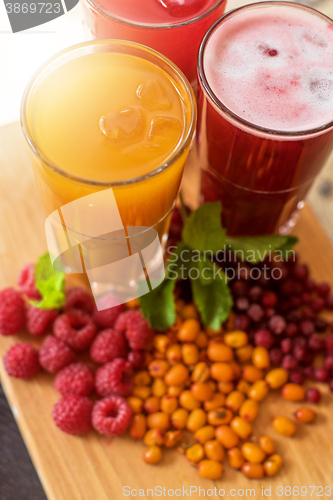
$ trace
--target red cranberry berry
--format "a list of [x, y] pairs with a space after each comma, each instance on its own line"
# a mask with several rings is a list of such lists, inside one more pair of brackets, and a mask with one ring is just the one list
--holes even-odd
[[318, 284], [316, 288], [316, 291], [319, 296], [324, 298], [328, 296], [330, 292], [331, 288], [329, 284], [325, 282], [321, 282], [323, 283]]
[[293, 356], [299, 361], [303, 361], [305, 358], [307, 353], [307, 349], [306, 346], [300, 345], [295, 345], [293, 351]]
[[270, 318], [269, 323], [269, 327], [273, 334], [277, 335], [281, 335], [285, 330], [286, 326], [286, 322], [284, 318], [280, 315], [275, 315]]
[[292, 309], [286, 316], [286, 320], [289, 322], [295, 323], [299, 323], [303, 318], [303, 314], [301, 310], [297, 309]]
[[316, 380], [320, 382], [326, 382], [329, 380], [330, 376], [329, 371], [325, 368], [317, 368], [314, 373], [315, 377]]
[[284, 338], [283, 340], [282, 338], [281, 344], [280, 346], [283, 353], [283, 354], [287, 354], [291, 352], [292, 348], [292, 340], [289, 338]]
[[274, 340], [273, 336], [270, 331], [264, 329], [260, 329], [255, 332], [254, 337], [254, 342], [256, 346], [259, 346], [267, 348], [265, 349], [269, 349], [273, 346]]
[[309, 270], [307, 265], [305, 264], [301, 264], [299, 265], [298, 265], [294, 268], [292, 273], [295, 278], [300, 281], [304, 281], [308, 278]]
[[276, 310], [273, 308], [267, 308], [266, 310], [265, 308], [264, 314], [265, 318], [269, 319], [270, 318], [275, 315], [276, 315]]
[[331, 379], [329, 383], [330, 390], [333, 392], [333, 379]]
[[311, 294], [307, 292], [303, 292], [301, 295], [301, 298], [302, 304], [307, 305], [311, 302]]
[[314, 324], [312, 321], [308, 320], [303, 320], [299, 325], [300, 333], [305, 336], [309, 336], [313, 334], [314, 332]]
[[289, 375], [289, 381], [292, 383], [301, 385], [303, 384], [305, 380], [305, 376], [303, 372], [299, 370], [292, 370]]
[[328, 327], [328, 323], [325, 319], [321, 318], [316, 318], [314, 323], [315, 325], [315, 329], [320, 332], [324, 332], [326, 331]]
[[254, 302], [256, 302], [260, 299], [261, 295], [262, 297], [263, 289], [258, 285], [251, 287], [248, 294], [249, 298]]
[[318, 404], [321, 398], [321, 394], [320, 391], [316, 388], [314, 387], [310, 387], [312, 388], [308, 388], [306, 392], [306, 398], [309, 403]]
[[240, 297], [245, 296], [248, 294], [249, 288], [248, 284], [243, 281], [239, 280], [233, 283], [231, 288], [232, 290], [232, 294], [236, 297]]
[[316, 286], [316, 284], [314, 280], [310, 278], [308, 278], [305, 282], [304, 289], [305, 287], [305, 291], [309, 292], [313, 292], [315, 290]]
[[235, 304], [238, 311], [247, 311], [249, 307], [249, 300], [245, 297], [240, 297], [236, 299]]
[[298, 367], [298, 360], [290, 354], [286, 354], [282, 359], [281, 366], [286, 370], [292, 370]]
[[326, 301], [325, 305], [326, 309], [331, 310], [333, 310], [333, 295], [329, 295], [326, 299]]
[[303, 372], [305, 377], [309, 379], [314, 379], [314, 368], [311, 366], [305, 366]]
[[234, 322], [234, 326], [236, 330], [247, 331], [250, 326], [250, 320], [245, 314], [241, 314], [236, 316]]
[[277, 366], [281, 364], [282, 359], [283, 355], [282, 351], [278, 348], [273, 348], [270, 352], [270, 359], [272, 364]]
[[308, 344], [309, 347], [312, 351], [317, 352], [324, 350], [325, 346], [324, 340], [317, 334], [312, 334], [309, 339]]
[[261, 300], [262, 305], [266, 308], [272, 308], [276, 306], [278, 298], [276, 294], [274, 292], [270, 291], [267, 291], [262, 295]]
[[325, 343], [326, 349], [329, 353], [333, 353], [333, 334], [329, 334], [325, 339]]
[[316, 298], [312, 300], [310, 306], [314, 313], [318, 313], [322, 311], [324, 309], [325, 305], [325, 300], [321, 297], [316, 297]]
[[287, 337], [294, 337], [298, 334], [299, 330], [297, 325], [294, 323], [288, 323], [285, 330], [285, 333]]
[[327, 356], [324, 362], [324, 367], [326, 370], [333, 371], [333, 355], [328, 355], [330, 356]]

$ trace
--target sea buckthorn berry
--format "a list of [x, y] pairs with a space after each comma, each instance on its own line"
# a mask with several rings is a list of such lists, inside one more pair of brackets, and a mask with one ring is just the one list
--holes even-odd
[[177, 429], [184, 429], [186, 426], [187, 420], [189, 415], [189, 411], [184, 408], [178, 408], [172, 413], [171, 418], [171, 420], [172, 426], [176, 428]]
[[174, 447], [181, 441], [182, 435], [180, 430], [170, 430], [172, 431], [167, 431], [165, 434], [164, 445], [166, 448], [170, 448]]
[[240, 331], [233, 331], [235, 332], [231, 332], [224, 335], [224, 341], [226, 345], [234, 349], [237, 349], [242, 347], [248, 344], [248, 336], [246, 332]]
[[133, 390], [131, 395], [134, 396], [141, 398], [141, 399], [146, 400], [151, 394], [151, 388], [147, 386], [134, 386]]
[[189, 372], [188, 368], [184, 365], [180, 363], [171, 367], [166, 374], [164, 378], [165, 383], [169, 386], [174, 385], [178, 385], [182, 384], [188, 380], [189, 376]]
[[263, 379], [263, 374], [262, 370], [251, 365], [247, 365], [243, 367], [242, 374], [242, 378], [248, 382], [250, 383], [254, 383], [258, 381], [259, 380]]
[[242, 466], [245, 460], [243, 455], [241, 451], [238, 447], [230, 448], [227, 452], [229, 465], [233, 468], [236, 469], [240, 469]]
[[169, 429], [170, 425], [170, 418], [169, 414], [162, 412], [155, 412], [157, 413], [149, 414], [147, 417], [147, 422], [148, 428], [154, 428], [166, 430]]
[[242, 405], [245, 399], [245, 396], [243, 392], [237, 390], [230, 392], [225, 401], [225, 406], [230, 409], [234, 412], [237, 412]]
[[233, 448], [237, 446], [238, 446], [240, 440], [239, 439], [238, 435], [231, 429], [229, 425], [221, 425], [215, 429], [215, 436], [218, 441], [227, 449]]
[[274, 429], [282, 435], [291, 437], [292, 436], [296, 433], [296, 425], [289, 418], [282, 416], [278, 416], [273, 419], [272, 424]]
[[216, 440], [211, 440], [207, 441], [204, 445], [204, 449], [207, 459], [213, 460], [217, 461], [222, 462], [224, 458], [225, 452], [220, 442], [215, 439]]
[[224, 344], [217, 342], [213, 340], [214, 341], [210, 341], [208, 346], [207, 353], [208, 357], [211, 361], [215, 361], [226, 362], [233, 361], [234, 357], [234, 355], [232, 349]]
[[254, 348], [252, 355], [252, 362], [255, 367], [261, 369], [267, 369], [270, 365], [270, 358], [268, 350], [264, 347], [259, 346]]
[[252, 359], [253, 347], [253, 346], [249, 344], [247, 345], [237, 349], [236, 352], [236, 354], [238, 361], [242, 363], [250, 361]]
[[298, 422], [305, 423], [309, 423], [315, 420], [316, 416], [315, 412], [309, 408], [303, 407], [304, 408], [300, 408], [295, 411], [295, 417]]
[[203, 349], [207, 347], [209, 341], [207, 336], [205, 332], [200, 332], [195, 341], [199, 349]]
[[196, 319], [191, 318], [186, 320], [185, 320], [178, 330], [177, 338], [182, 342], [194, 342], [199, 334], [200, 332], [200, 324], [198, 320]]
[[149, 371], [144, 370], [138, 372], [134, 375], [133, 380], [135, 386], [148, 386], [151, 382], [151, 378], [148, 372]]
[[305, 399], [305, 390], [301, 385], [292, 383], [288, 383], [282, 387], [281, 393], [283, 398], [289, 401], [301, 401]]
[[205, 328], [205, 331], [209, 337], [215, 337], [221, 335], [223, 333], [223, 329], [221, 325], [220, 328], [217, 330], [213, 330], [212, 328], [208, 327]]
[[192, 410], [187, 420], [187, 422], [186, 426], [187, 430], [193, 433], [204, 426], [206, 424], [207, 418], [206, 414], [204, 410], [200, 408], [197, 409], [193, 410]]
[[210, 376], [210, 371], [208, 365], [204, 362], [198, 362], [193, 369], [191, 376], [192, 381], [197, 382], [204, 382], [208, 380]]
[[150, 396], [152, 397], [147, 398], [145, 402], [143, 407], [145, 411], [149, 414], [158, 412], [160, 409], [160, 398], [155, 396]]
[[269, 436], [265, 435], [261, 436], [260, 436], [258, 441], [259, 443], [260, 448], [267, 454], [265, 455], [271, 455], [275, 453], [275, 445], [273, 441]]
[[243, 418], [245, 420], [249, 422], [255, 420], [258, 415], [259, 411], [259, 405], [257, 401], [250, 399], [246, 399], [242, 405], [239, 410], [239, 416]]
[[168, 385], [167, 392], [168, 394], [174, 396], [178, 397], [182, 391], [183, 391], [185, 386], [182, 384], [183, 385], [169, 386]]
[[248, 392], [251, 386], [248, 382], [242, 379], [240, 380], [239, 380], [237, 384], [236, 389], [242, 392], [247, 395]]
[[206, 425], [197, 430], [194, 435], [194, 439], [201, 444], [203, 444], [208, 441], [214, 439], [215, 433], [215, 429], [214, 427], [210, 425]]
[[213, 391], [210, 386], [206, 383], [202, 382], [194, 382], [191, 386], [191, 391], [194, 397], [200, 401], [208, 401], [212, 399], [213, 395]]
[[233, 418], [234, 419], [230, 422], [230, 426], [235, 433], [243, 440], [245, 440], [249, 438], [249, 437], [252, 433], [253, 432], [252, 425], [241, 417], [237, 416]]
[[154, 465], [155, 464], [159, 463], [162, 459], [162, 451], [160, 447], [156, 445], [150, 447], [144, 452], [143, 457], [144, 461], [148, 464]]
[[133, 415], [132, 421], [129, 428], [129, 432], [130, 436], [134, 439], [141, 439], [143, 438], [145, 434], [147, 429], [146, 418], [142, 413], [138, 414]]
[[277, 368], [272, 370], [266, 375], [265, 379], [267, 383], [271, 389], [276, 389], [281, 387], [285, 384], [287, 383], [289, 375], [288, 371], [282, 368]]
[[213, 362], [210, 368], [210, 372], [211, 376], [214, 380], [221, 381], [226, 381], [224, 382], [232, 381], [235, 377], [234, 371], [232, 366], [228, 363], [220, 362]]
[[252, 463], [246, 462], [242, 465], [241, 469], [242, 473], [248, 478], [253, 479], [260, 479], [264, 477], [265, 473], [265, 471], [263, 465], [258, 463]]
[[166, 353], [166, 357], [168, 361], [171, 365], [176, 364], [180, 362], [182, 358], [181, 348], [180, 344], [171, 344], [167, 349]]
[[197, 469], [200, 476], [206, 478], [214, 480], [221, 478], [223, 474], [223, 466], [220, 462], [212, 460], [202, 460], [198, 465]]
[[211, 380], [209, 380], [205, 383], [210, 387], [214, 394], [217, 390], [217, 383], [214, 381], [210, 379]]
[[197, 463], [201, 461], [204, 457], [204, 449], [202, 445], [198, 443], [195, 443], [195, 444], [189, 447], [186, 451], [186, 456], [188, 460], [192, 463]]
[[161, 378], [155, 378], [152, 385], [151, 390], [152, 388], [152, 394], [157, 397], [161, 397], [166, 394], [167, 390], [167, 387], [163, 379]]
[[204, 407], [205, 411], [209, 411], [223, 406], [225, 402], [225, 395], [221, 393], [215, 393], [212, 398], [208, 401], [205, 401], [204, 403]]
[[161, 353], [166, 353], [166, 351], [168, 347], [170, 344], [170, 340], [168, 336], [167, 335], [159, 334], [154, 336], [153, 343], [155, 349]]
[[155, 429], [149, 429], [144, 436], [143, 440], [144, 442], [147, 446], [159, 445], [160, 446], [164, 444], [165, 435], [165, 431], [161, 429], [153, 428]]
[[199, 315], [197, 310], [194, 304], [186, 304], [182, 307], [181, 314], [182, 318], [185, 320], [191, 319], [195, 319], [197, 320], [199, 319]]
[[213, 410], [210, 410], [207, 415], [207, 419], [209, 424], [214, 426], [218, 426], [230, 423], [233, 417], [233, 413], [230, 409], [221, 407]]
[[143, 401], [139, 398], [134, 396], [129, 396], [128, 398], [127, 396], [127, 401], [133, 413], [141, 413], [143, 410], [144, 405]]
[[148, 368], [150, 376], [153, 377], [163, 378], [170, 368], [170, 364], [165, 360], [161, 359], [155, 359], [149, 363]]
[[161, 411], [166, 413], [171, 414], [177, 409], [178, 405], [178, 401], [177, 397], [168, 395], [164, 395], [161, 399], [160, 406]]
[[194, 397], [190, 390], [185, 390], [180, 394], [179, 399], [179, 404], [184, 408], [191, 411], [201, 406], [200, 402]]
[[253, 463], [259, 463], [263, 462], [266, 457], [265, 453], [259, 446], [255, 444], [250, 442], [247, 442], [242, 445], [241, 450], [242, 453], [246, 461]]
[[269, 391], [269, 387], [266, 381], [264, 380], [260, 380], [256, 382], [249, 388], [249, 389], [247, 393], [248, 397], [251, 399], [259, 402], [263, 400], [267, 395]]
[[239, 364], [234, 361], [233, 361], [229, 363], [232, 368], [234, 372], [234, 378], [238, 380], [239, 379], [241, 378], [242, 372], [242, 368]]
[[265, 472], [267, 476], [272, 476], [276, 474], [281, 468], [283, 464], [283, 459], [281, 455], [277, 454], [273, 454], [265, 461], [263, 465]]
[[199, 352], [198, 348], [195, 344], [191, 343], [186, 343], [182, 345], [181, 350], [183, 363], [186, 365], [195, 365], [199, 360]]

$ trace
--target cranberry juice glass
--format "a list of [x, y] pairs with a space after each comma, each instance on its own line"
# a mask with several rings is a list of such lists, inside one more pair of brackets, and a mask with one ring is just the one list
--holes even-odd
[[262, 2], [237, 9], [225, 15], [212, 26], [203, 39], [199, 53], [199, 111], [198, 142], [201, 171], [201, 202], [222, 200], [223, 222], [230, 235], [262, 235], [277, 232], [287, 234], [293, 228], [304, 199], [315, 178], [325, 163], [333, 147], [333, 21], [322, 14], [308, 7], [286, 2]]
[[183, 5], [177, 0], [84, 0], [82, 4], [84, 21], [92, 35], [96, 39], [110, 38], [130, 41], [142, 44], [154, 49], [172, 60], [183, 72], [192, 84], [196, 84], [197, 54], [202, 38], [210, 26], [224, 13], [226, 0], [185, 0]]

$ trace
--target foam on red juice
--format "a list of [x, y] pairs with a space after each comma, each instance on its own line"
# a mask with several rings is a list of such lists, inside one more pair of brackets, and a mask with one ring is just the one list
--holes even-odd
[[[261, 7], [241, 10], [223, 21], [213, 32], [205, 47], [203, 65], [208, 84], [219, 101], [237, 117], [233, 117], [217, 110], [201, 93], [199, 132], [200, 150], [204, 152], [205, 161], [202, 177], [202, 201], [223, 200], [224, 222], [231, 234], [267, 234], [277, 230], [290, 219], [298, 204], [305, 196], [313, 180], [325, 162], [333, 146], [333, 129], [298, 137], [292, 133], [308, 131], [322, 127], [333, 121], [333, 26], [323, 18], [304, 8], [290, 6], [266, 4]], [[267, 133], [246, 125], [244, 121], [266, 129]], [[290, 135], [276, 135], [279, 131]]]
[[[195, 81], [196, 77], [197, 54], [200, 43], [205, 33], [213, 23], [217, 19], [224, 13], [226, 0], [85, 0], [83, 4], [85, 21], [93, 35], [97, 39], [104, 38], [123, 39], [146, 45], [165, 55], [179, 66], [191, 82]], [[170, 30], [170, 24], [174, 29]]]

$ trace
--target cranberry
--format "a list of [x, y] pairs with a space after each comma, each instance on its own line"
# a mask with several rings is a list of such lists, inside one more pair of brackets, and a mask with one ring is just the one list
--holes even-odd
[[[244, 263], [242, 263], [242, 265], [239, 269], [238, 278], [244, 280], [248, 280], [250, 275], [250, 269], [249, 267], [244, 265]], [[247, 286], [247, 291], [249, 288], [247, 284]], [[248, 291], [247, 292], [248, 294]]]
[[290, 256], [289, 254], [288, 256], [285, 260], [285, 264], [289, 266], [287, 267], [293, 267], [297, 264], [298, 260], [298, 255], [294, 252], [292, 252]]
[[303, 372], [305, 377], [310, 379], [314, 379], [314, 368], [311, 366], [305, 366]]
[[329, 334], [325, 339], [325, 343], [326, 349], [329, 353], [333, 353], [333, 334]]
[[329, 379], [329, 375], [330, 375], [328, 370], [324, 368], [317, 368], [314, 373], [315, 377], [316, 380], [320, 382], [327, 382]]
[[270, 359], [272, 364], [275, 365], [280, 365], [283, 355], [281, 349], [277, 348], [273, 348], [270, 352]]
[[333, 379], [331, 379], [329, 383], [330, 390], [333, 392]]
[[279, 303], [279, 308], [280, 312], [284, 314], [291, 310], [290, 303], [287, 299], [287, 301], [280, 300]]
[[286, 327], [285, 333], [287, 337], [294, 337], [298, 334], [299, 330], [297, 325], [296, 324], [291, 322], [292, 323], [288, 323]]
[[309, 403], [313, 403], [315, 404], [319, 403], [320, 399], [321, 399], [321, 395], [320, 391], [316, 388], [314, 387], [310, 387], [312, 388], [308, 388], [306, 392], [306, 398]]
[[315, 321], [315, 329], [320, 332], [325, 332], [328, 327], [328, 323], [325, 319], [321, 318], [316, 318]]
[[313, 353], [309, 351], [307, 351], [305, 355], [301, 361], [302, 365], [305, 366], [312, 365], [315, 357]]
[[311, 299], [311, 294], [306, 292], [303, 292], [301, 295], [301, 300], [304, 305], [306, 305], [310, 303]]
[[231, 288], [232, 290], [233, 295], [236, 297], [242, 297], [247, 295], [249, 290], [248, 284], [243, 281], [239, 280], [234, 282]]
[[280, 288], [280, 292], [284, 295], [288, 297], [297, 293], [298, 286], [295, 280], [288, 278], [290, 279], [286, 279], [281, 285]]
[[331, 288], [329, 284], [325, 282], [321, 282], [323, 283], [318, 284], [316, 288], [316, 291], [319, 296], [324, 298], [328, 296], [330, 292]]
[[247, 314], [250, 319], [255, 322], [259, 322], [263, 317], [264, 312], [263, 311], [262, 307], [258, 304], [254, 304], [256, 303], [253, 304], [252, 303], [247, 311]]
[[325, 307], [330, 310], [333, 310], [333, 295], [329, 295], [326, 299], [326, 302]]
[[289, 375], [289, 380], [292, 384], [293, 383], [301, 385], [303, 384], [305, 380], [305, 376], [303, 372], [299, 370], [292, 370]]
[[278, 298], [276, 294], [274, 292], [270, 291], [266, 291], [262, 296], [261, 301], [262, 305], [266, 308], [274, 308], [277, 303]]
[[324, 350], [325, 344], [323, 339], [317, 334], [312, 334], [309, 339], [308, 343], [308, 347], [315, 352], [319, 352], [323, 350]]
[[299, 325], [300, 332], [302, 335], [309, 336], [313, 334], [314, 332], [314, 324], [312, 321], [308, 320], [303, 320]]
[[291, 352], [292, 348], [292, 340], [289, 338], [285, 338], [281, 341], [281, 345], [280, 346], [283, 353], [283, 354], [287, 354]]
[[293, 354], [295, 358], [299, 361], [303, 361], [305, 358], [307, 353], [307, 349], [306, 346], [300, 345], [295, 345], [293, 350]]
[[272, 335], [268, 330], [262, 329], [257, 331], [256, 331], [254, 335], [254, 342], [256, 346], [266, 347], [264, 348], [270, 349], [274, 342], [274, 339]]
[[325, 300], [321, 297], [317, 297], [311, 301], [310, 306], [314, 313], [318, 313], [322, 311], [324, 309], [325, 305]]
[[296, 309], [296, 310], [294, 309], [287, 314], [286, 318], [288, 322], [299, 323], [303, 318], [303, 316], [302, 311]]
[[236, 315], [234, 322], [234, 326], [236, 330], [247, 331], [250, 325], [250, 321], [248, 317], [244, 314], [240, 315]]
[[313, 292], [315, 289], [316, 288], [316, 284], [314, 280], [309, 278], [305, 281], [305, 283], [304, 287], [307, 292]]
[[328, 355], [330, 356], [327, 356], [324, 362], [324, 367], [326, 370], [333, 371], [333, 355]]
[[302, 315], [303, 319], [307, 320], [311, 320], [314, 319], [314, 314], [313, 310], [309, 307], [307, 307], [303, 309], [303, 313]]
[[300, 264], [294, 268], [292, 273], [295, 278], [300, 281], [304, 281], [308, 278], [309, 270], [307, 265], [305, 264]]
[[272, 332], [276, 335], [278, 335], [282, 334], [285, 330], [286, 326], [286, 322], [284, 318], [283, 317], [279, 315], [275, 315], [270, 318], [269, 323], [269, 327]]
[[276, 310], [273, 308], [267, 308], [269, 309], [265, 309], [264, 313], [264, 317], [267, 319], [268, 319], [276, 314]]
[[298, 296], [292, 296], [290, 299], [290, 305], [293, 309], [297, 309], [302, 305], [302, 301], [300, 297]]
[[238, 298], [237, 298], [235, 303], [236, 307], [239, 311], [247, 311], [250, 305], [248, 299], [245, 297], [240, 297]]
[[263, 292], [262, 287], [261, 287], [257, 285], [252, 287], [251, 287], [248, 294], [251, 301], [252, 300], [253, 302], [257, 302], [260, 298]]
[[298, 367], [298, 360], [290, 354], [286, 354], [282, 359], [281, 366], [286, 370], [292, 370]]

